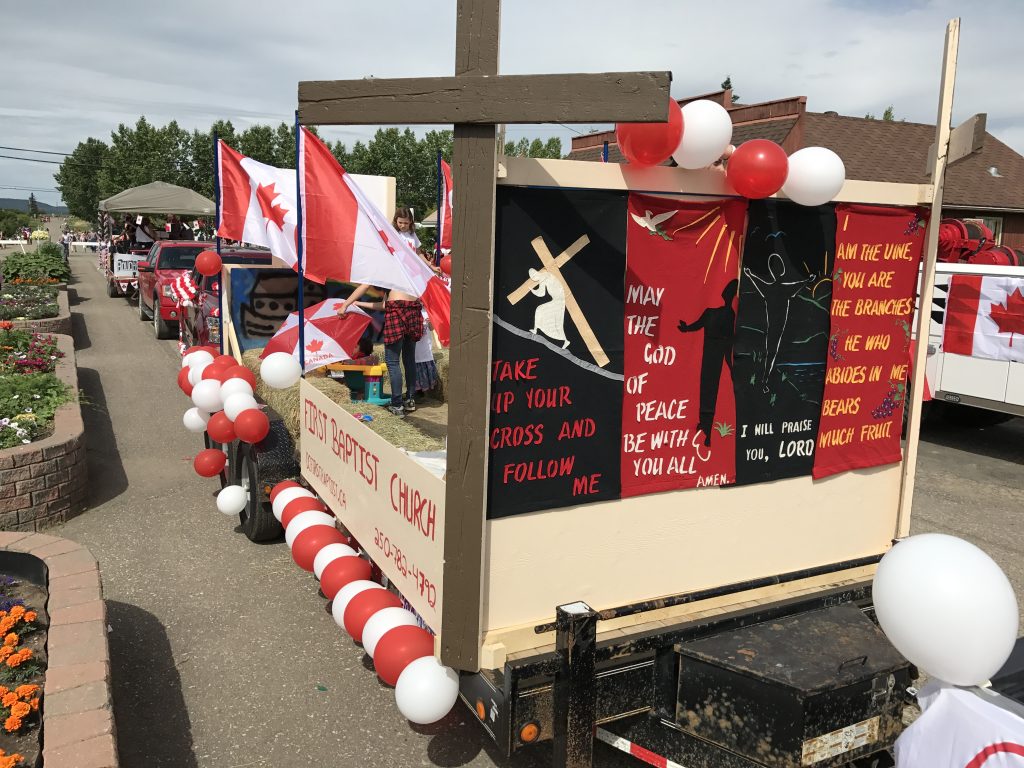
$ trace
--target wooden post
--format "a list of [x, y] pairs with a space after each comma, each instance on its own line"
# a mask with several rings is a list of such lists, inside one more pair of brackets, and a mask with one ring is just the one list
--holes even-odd
[[925, 375], [940, 221], [942, 208], [944, 178], [949, 149], [952, 109], [955, 82], [960, 20], [956, 17], [947, 24], [936, 129], [935, 156], [931, 174], [934, 189], [927, 232], [918, 303], [916, 341], [910, 390], [907, 436], [901, 480], [901, 494], [894, 539], [900, 539], [909, 535], [919, 441]]

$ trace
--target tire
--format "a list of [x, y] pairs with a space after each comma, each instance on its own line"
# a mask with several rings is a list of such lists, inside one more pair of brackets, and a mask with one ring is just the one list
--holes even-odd
[[138, 302], [139, 318], [143, 321], [147, 321], [152, 319], [152, 315], [147, 313], [144, 304], [142, 297], [141, 292], [138, 292]]
[[173, 338], [177, 336], [177, 323], [170, 323], [162, 319], [160, 315], [159, 304], [159, 297], [154, 295], [154, 300], [152, 316], [154, 329], [155, 338], [159, 340], [164, 340]]
[[106, 296], [113, 298], [118, 297], [119, 293], [116, 283], [108, 279], [106, 289]]
[[266, 481], [261, 475], [258, 445], [241, 444], [237, 452], [237, 460], [238, 484], [249, 491], [249, 500], [246, 507], [240, 514], [240, 523], [243, 532], [251, 542], [264, 542], [279, 539], [283, 534], [283, 528], [274, 516], [270, 502], [264, 495], [263, 486]]

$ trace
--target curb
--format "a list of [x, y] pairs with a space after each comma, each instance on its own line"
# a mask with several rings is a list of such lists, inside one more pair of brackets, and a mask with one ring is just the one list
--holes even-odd
[[47, 644], [48, 663], [45, 675], [43, 706], [43, 762], [47, 768], [119, 768], [112, 702], [107, 620], [98, 563], [88, 549], [68, 539], [31, 532], [1, 532], [0, 549], [26, 553], [42, 561], [46, 568], [49, 594], [46, 609], [49, 620]]

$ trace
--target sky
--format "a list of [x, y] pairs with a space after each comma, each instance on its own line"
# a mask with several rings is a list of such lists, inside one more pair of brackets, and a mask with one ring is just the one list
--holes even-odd
[[[3, 37], [4, 76], [0, 80], [0, 146], [68, 153], [89, 136], [107, 140], [119, 123], [133, 124], [141, 114], [160, 126], [175, 118], [182, 127], [207, 129], [215, 119], [230, 119], [239, 132], [254, 123], [292, 121], [299, 80], [317, 80], [452, 75], [454, 63], [455, 0], [297, 0], [273, 4], [244, 0], [178, 0], [173, 6], [142, 1], [130, 7], [113, 1], [0, 0], [0, 27], [17, 32]], [[753, 2], [710, 3], [705, 0], [504, 0], [502, 12], [500, 73], [507, 74], [671, 70], [673, 97], [714, 92], [727, 74], [744, 104], [805, 94], [809, 111], [880, 115], [889, 104], [907, 121], [935, 123], [945, 24], [959, 13], [962, 19], [953, 125], [978, 112], [988, 112], [988, 131], [1024, 155], [1024, 72], [1018, 52], [1024, 33], [1024, 2], [1004, 0], [968, 4], [951, 0], [781, 0], [775, 3]], [[41, 202], [59, 201], [52, 176], [57, 165], [0, 158], [0, 197], [27, 197], [31, 190]], [[566, 152], [571, 136], [605, 126], [509, 126], [508, 139], [561, 137]], [[323, 127], [322, 135], [350, 144], [373, 135], [374, 127]], [[0, 154], [56, 161], [60, 157], [0, 148]]]

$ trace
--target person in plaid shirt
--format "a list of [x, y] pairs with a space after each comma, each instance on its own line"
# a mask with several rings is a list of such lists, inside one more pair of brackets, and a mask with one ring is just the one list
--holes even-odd
[[[416, 410], [415, 398], [416, 374], [415, 351], [417, 342], [423, 336], [424, 330], [422, 304], [418, 298], [397, 290], [388, 291], [383, 302], [359, 302], [360, 298], [372, 287], [368, 284], [362, 284], [346, 299], [338, 314], [344, 314], [353, 303], [364, 309], [384, 310], [385, 315], [382, 339], [385, 346], [385, 362], [389, 374], [391, 402], [387, 407], [392, 414], [401, 417]], [[405, 371], [405, 382], [406, 388], [403, 399], [403, 366]]]

